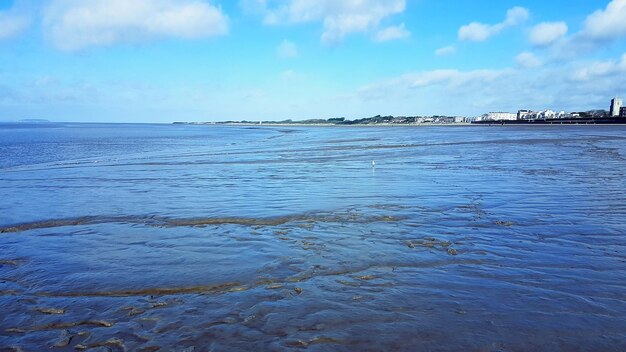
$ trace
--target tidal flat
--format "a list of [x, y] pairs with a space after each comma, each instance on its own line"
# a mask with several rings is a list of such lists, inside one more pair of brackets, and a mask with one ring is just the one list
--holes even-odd
[[1, 124], [0, 135], [0, 351], [303, 351], [625, 351], [626, 345], [626, 126], [470, 126], [421, 128], [149, 125], [81, 124]]

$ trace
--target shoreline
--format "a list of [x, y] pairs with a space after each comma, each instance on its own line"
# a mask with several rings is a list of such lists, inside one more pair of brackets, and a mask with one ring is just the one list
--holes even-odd
[[211, 126], [235, 126], [258, 127], [299, 127], [297, 126], [306, 127], [426, 127], [449, 126], [471, 126], [477, 124], [467, 123], [451, 123], [431, 124], [427, 123], [417, 124], [334, 124], [330, 123], [326, 124], [304, 123], [261, 123], [263, 124], [255, 123], [219, 123], [221, 122], [212, 123], [177, 122], [171, 124], [178, 125]]
[[306, 127], [391, 127], [389, 128], [398, 127], [425, 127], [448, 126], [455, 126], [459, 127], [464, 126], [469, 126], [473, 124], [467, 123], [443, 124], [299, 124], [295, 123], [291, 124], [285, 123], [287, 124], [279, 123], [257, 124], [249, 123], [251, 124], [241, 123], [229, 123], [227, 124], [217, 123], [212, 125], [228, 126], [271, 127], [299, 127], [297, 126]]
[[461, 123], [439, 124], [295, 124], [290, 124], [278, 123], [274, 124], [242, 123], [172, 123], [178, 125], [207, 126], [251, 127], [267, 128], [276, 127], [311, 127], [340, 128], [363, 127], [373, 128], [377, 127], [382, 128], [417, 128], [440, 127], [526, 127], [530, 126], [535, 127], [591, 126], [625, 126], [626, 122], [622, 123], [602, 123], [598, 124], [586, 123], [508, 123], [495, 122], [491, 123]]

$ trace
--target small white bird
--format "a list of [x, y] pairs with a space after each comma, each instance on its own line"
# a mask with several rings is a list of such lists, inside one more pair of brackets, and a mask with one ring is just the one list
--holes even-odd
[[374, 161], [372, 161], [372, 167], [374, 168], [376, 166], [376, 162]]

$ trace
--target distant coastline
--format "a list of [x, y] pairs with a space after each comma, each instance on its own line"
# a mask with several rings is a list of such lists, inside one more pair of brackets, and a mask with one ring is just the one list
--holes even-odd
[[564, 111], [556, 112], [550, 109], [546, 110], [536, 111], [526, 109], [520, 110], [516, 113], [504, 112], [492, 112], [473, 117], [436, 115], [430, 116], [385, 116], [377, 115], [372, 117], [350, 120], [343, 117], [320, 119], [295, 120], [290, 119], [279, 121], [249, 121], [197, 122], [174, 122], [174, 124], [205, 125], [247, 125], [296, 126], [402, 126], [407, 125], [411, 126], [472, 125], [569, 125], [611, 124], [620, 125], [626, 124], [626, 109], [621, 98], [614, 97], [611, 102], [609, 111], [600, 109], [568, 113]]
[[44, 119], [23, 119], [18, 121], [20, 123], [51, 123], [51, 121]]
[[273, 121], [245, 121], [197, 122], [174, 122], [175, 125], [218, 125], [241, 126], [297, 126], [320, 127], [343, 126], [357, 126], [361, 127], [370, 126], [466, 126], [473, 125], [477, 126], [492, 125], [600, 125], [622, 125], [626, 124], [626, 118], [622, 117], [616, 117], [594, 116], [590, 116], [571, 118], [551, 118], [520, 120], [473, 120], [469, 118], [461, 117], [438, 116], [426, 117], [410, 117], [376, 116], [367, 118], [352, 120], [347, 120], [344, 118], [318, 119], [314, 119], [295, 121], [291, 120]]
[[621, 118], [580, 118], [558, 119], [549, 119], [527, 120], [513, 120], [491, 121], [476, 121], [471, 124], [478, 125], [622, 125], [626, 124], [626, 118]]
[[378, 115], [373, 117], [351, 120], [342, 117], [340, 118], [318, 119], [269, 121], [249, 121], [245, 120], [241, 121], [202, 122], [175, 122], [172, 124], [199, 125], [232, 125], [255, 126], [410, 126], [421, 125], [428, 126], [451, 125], [470, 125], [470, 122], [464, 117], [436, 116], [425, 117], [419, 116], [414, 116], [410, 117], [404, 116], [382, 116]]

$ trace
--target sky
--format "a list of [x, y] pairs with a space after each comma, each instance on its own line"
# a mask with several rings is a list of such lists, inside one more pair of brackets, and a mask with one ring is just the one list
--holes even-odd
[[626, 96], [626, 0], [193, 0], [0, 0], [0, 120], [45, 119], [56, 121], [103, 122], [146, 122], [302, 119], [344, 117], [351, 119], [380, 115], [411, 116], [422, 115], [475, 116], [494, 111], [515, 112], [520, 109], [567, 111], [608, 109], [612, 96]]

